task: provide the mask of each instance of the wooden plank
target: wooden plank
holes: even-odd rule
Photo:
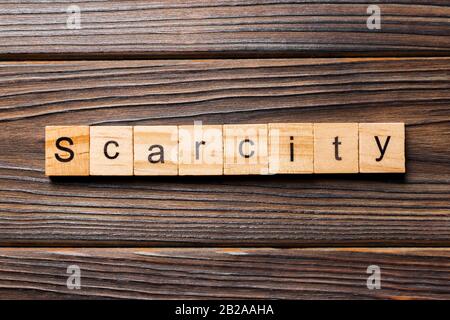
[[[450,5],[448,0],[400,0],[396,1],[384,0],[362,2],[358,0],[339,1],[319,0],[315,1],[265,0],[225,1],[221,0],[205,1],[201,0],[137,1],[46,1],[33,0],[24,2],[1,2],[0,7],[0,57],[6,59],[36,58],[40,59],[57,58],[123,57],[163,58],[174,57],[290,57],[328,55],[381,55],[385,56],[400,55],[448,55],[450,51]],[[369,18],[368,7],[377,4],[381,13],[381,29],[371,30],[366,26]],[[73,29],[77,24],[77,10],[72,9],[74,4],[78,5],[80,12],[80,29]]]
[[[171,248],[159,249],[137,248],[108,249],[64,248],[52,249],[0,248],[0,296],[5,299],[58,299],[75,298],[82,299],[103,298],[176,299],[249,299],[422,299],[450,299],[450,249],[383,248],[311,249],[229,249],[209,248],[195,249]],[[67,288],[68,266],[80,267],[80,290]],[[367,289],[367,279],[373,273],[366,273],[369,266],[380,270],[380,289]]]
[[[450,58],[364,59],[351,59],[164,61],[105,61],[3,62],[0,66],[0,245],[123,245],[250,245],[260,246],[351,245],[425,245],[448,246],[450,239],[450,144],[449,116],[450,112]],[[194,120],[201,120],[205,124],[295,122],[406,122],[407,175],[272,176],[238,177],[97,177],[50,180],[44,176],[44,127],[51,124],[70,125],[75,122],[81,125],[192,125]]]

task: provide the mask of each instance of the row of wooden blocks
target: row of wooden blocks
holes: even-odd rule
[[[46,126],[46,176],[77,176],[98,175],[102,176],[131,175],[147,176],[158,175],[226,175],[271,174],[351,173],[405,173],[405,131],[403,123],[272,123],[268,124],[212,125],[151,126]]]

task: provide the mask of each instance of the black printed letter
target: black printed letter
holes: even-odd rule
[[[333,145],[335,145],[335,159],[339,161],[343,160],[342,159],[339,155],[339,145],[341,145],[341,142],[339,142],[339,137],[335,137],[335,142],[334,140]]]
[[[250,154],[244,154],[243,151],[243,145],[244,143],[248,143],[253,146],[254,144],[254,142],[253,141],[249,139],[244,139],[246,140],[241,141],[239,145],[239,152],[241,156],[245,158],[249,158],[253,156],[254,155],[254,151],[251,151]]]
[[[109,155],[107,151],[108,151],[108,146],[111,144],[116,145],[114,146],[119,147],[119,144],[115,141],[108,141],[104,146],[104,153],[105,157],[112,160],[113,159],[117,158],[119,156],[119,152],[117,152],[112,156]]]
[[[293,162],[294,160],[294,144],[292,141],[290,144],[290,161]],[[294,137],[292,136],[290,136],[290,140],[293,141],[294,139]]]
[[[55,155],[56,159],[61,162],[70,162],[74,157],[74,152],[69,148],[62,146],[61,147],[61,142],[64,141],[68,142],[69,145],[73,145],[73,142],[71,138],[67,137],[61,137],[56,140],[56,148],[60,150],[69,153],[69,157],[67,158],[61,158],[56,152]]]
[[[159,163],[164,163],[164,150],[163,146],[159,145],[152,145],[149,149],[150,153],[148,157],[148,161],[151,163],[156,163],[161,162]],[[157,148],[160,150],[156,152],[150,152],[155,148]],[[158,159],[154,159],[152,158],[156,156],[160,156],[159,157]]]
[[[205,145],[206,143],[205,141],[201,141],[201,142],[196,141],[196,160],[199,160],[199,156],[200,152],[199,150],[201,145]]]
[[[377,163],[378,162],[382,160],[386,151],[388,145],[390,140],[391,136],[388,136],[384,145],[384,147],[381,146],[381,143],[378,136],[375,136],[375,139],[378,147],[381,153],[380,157],[376,158]]]

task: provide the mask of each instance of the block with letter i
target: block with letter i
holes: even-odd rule
[[[224,125],[223,129],[224,135],[224,175],[257,175],[268,174],[268,128],[267,124],[244,124],[240,125]]]
[[[194,125],[186,125],[178,127],[178,167],[179,175],[223,175],[223,144],[222,125],[206,125],[196,124]]]
[[[359,123],[359,151],[360,173],[405,173],[405,128],[404,123]]]
[[[153,176],[155,175],[170,176],[178,174],[178,126],[134,126],[134,175],[141,176]]]
[[[133,175],[133,128],[130,126],[94,126],[90,128],[90,175],[107,176],[129,176]]]
[[[268,128],[269,132],[269,174],[302,174],[313,173],[313,123],[270,123]]]
[[[314,173],[359,173],[358,152],[358,123],[314,123]]]
[[[47,126],[45,129],[45,174],[48,176],[89,176],[89,160],[90,156],[89,143],[89,126]]]

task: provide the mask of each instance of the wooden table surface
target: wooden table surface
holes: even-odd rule
[[[80,298],[166,298],[195,299],[199,298],[378,299],[450,299],[450,0],[344,1],[216,1],[80,1],[82,29],[66,29],[67,11],[71,1],[8,1],[0,3],[0,299]],[[137,125],[190,124],[200,119],[205,124],[286,122],[406,122],[407,175],[330,175],[175,177],[100,177],[50,179],[44,175],[44,126],[49,125]],[[377,4],[382,12],[381,30],[367,30],[367,6]],[[69,290],[66,285],[69,265],[81,266],[81,290]],[[368,266],[380,266],[382,289],[367,289]]]

